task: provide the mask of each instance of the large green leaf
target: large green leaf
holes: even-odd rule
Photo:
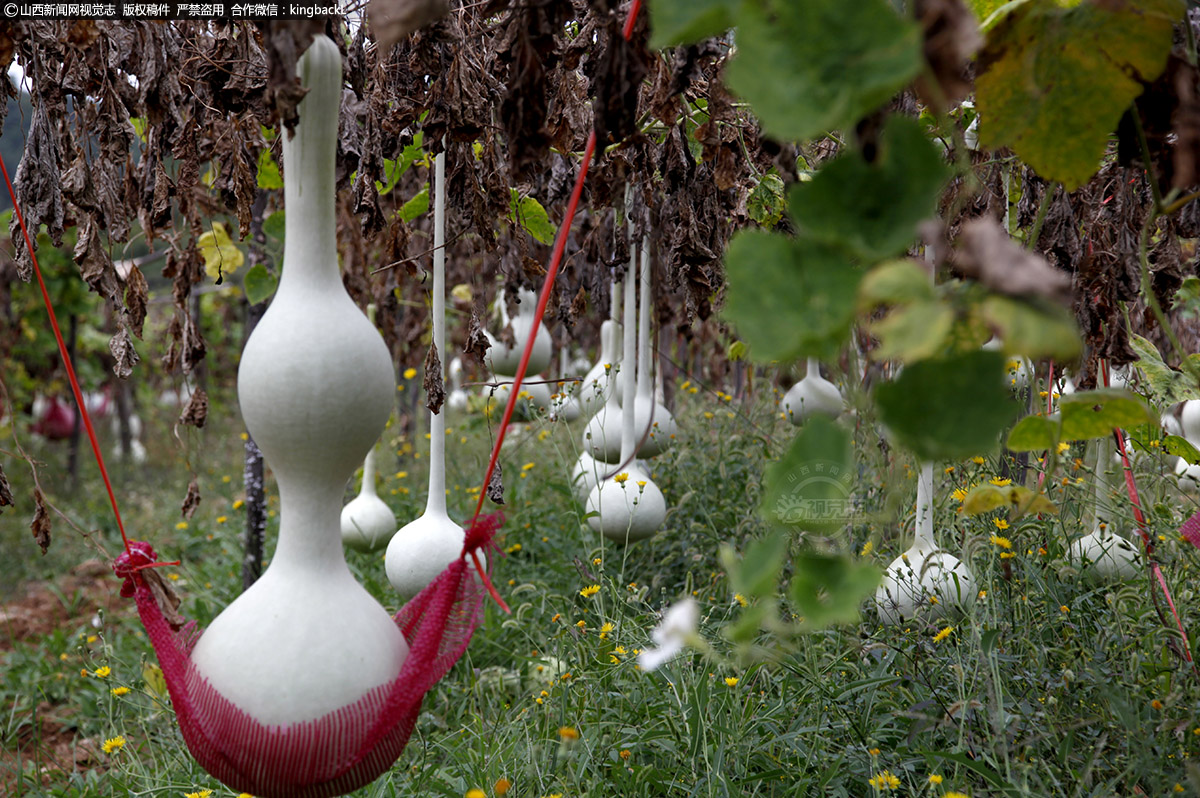
[[[869,311],[880,305],[898,304],[921,300],[933,300],[936,295],[928,272],[914,261],[909,259],[886,262],[875,267],[864,276],[859,288],[859,301],[861,309]]]
[[[782,530],[775,530],[764,537],[753,541],[739,558],[730,545],[721,546],[721,560],[729,575],[734,590],[746,597],[763,598],[774,595],[777,580],[786,559],[790,536]]]
[[[975,485],[963,500],[962,511],[968,515],[976,515],[1007,507],[1017,516],[1029,513],[1043,513],[1058,514],[1058,507],[1043,494],[1018,485],[999,486],[992,484]]]
[[[247,300],[252,305],[258,304],[269,298],[275,291],[278,285],[278,279],[268,271],[266,267],[260,263],[250,268],[243,277],[243,284]]]
[[[1154,401],[1161,407],[1168,407],[1180,402],[1200,398],[1200,386],[1185,374],[1171,369],[1161,358],[1160,354],[1154,344],[1141,336],[1131,335],[1131,344],[1140,359],[1137,363],[1145,377]]]
[[[1043,451],[1052,449],[1059,443],[1061,431],[1061,419],[1057,416],[1049,417],[1042,415],[1030,415],[1022,419],[1011,430],[1007,439],[1006,446],[1012,452]]]
[[[233,244],[222,222],[213,222],[208,230],[202,233],[197,240],[197,249],[204,260],[206,273],[220,284],[225,276],[233,274],[245,261],[244,255],[238,247]]]
[[[746,0],[740,7],[737,20],[737,52],[727,68],[727,84],[751,104],[766,133],[782,140],[810,139],[835,129],[847,128],[885,103],[917,75],[923,64],[920,28],[899,16],[887,0],[807,0],[801,3],[784,0]]]
[[[551,222],[547,212],[540,202],[529,196],[523,196],[515,189],[510,189],[510,220],[519,222],[535,239],[544,244],[552,244],[557,233],[555,226]]]
[[[743,230],[734,235],[726,252],[727,294],[723,316],[737,327],[739,337],[748,344],[752,358],[760,362],[791,359],[800,356],[830,357],[836,354],[848,336],[855,313],[856,295],[860,273],[845,254],[828,245],[755,230]]]
[[[1066,441],[1095,439],[1107,437],[1117,428],[1128,429],[1148,424],[1158,424],[1157,414],[1139,397],[1124,389],[1107,388],[1085,392],[1078,392],[1060,398],[1062,425],[1061,439]]]
[[[790,586],[789,595],[803,626],[810,629],[820,628],[833,624],[854,622],[858,618],[860,603],[875,591],[882,577],[879,569],[872,565],[859,563],[843,556],[830,556],[807,551],[793,560],[794,576]]]
[[[692,43],[720,34],[734,25],[736,12],[741,0],[650,0],[649,7],[652,33],[650,45],[655,48]]]
[[[939,301],[920,301],[892,310],[885,318],[871,325],[870,332],[880,340],[880,346],[871,353],[872,357],[879,360],[896,359],[907,363],[937,355],[943,350],[945,341],[953,326],[955,318],[953,309]]]
[[[855,476],[852,470],[853,465],[850,433],[831,420],[821,417],[808,420],[783,457],[768,467],[764,476],[764,488],[759,511],[768,520],[797,528],[829,531],[845,525],[851,513],[850,495]]]
[[[256,182],[258,187],[267,190],[283,188],[283,183],[279,168],[269,148],[264,147],[260,152],[258,161]]]
[[[811,181],[794,184],[790,192],[790,212],[798,227],[811,237],[844,244],[868,262],[903,253],[914,240],[918,223],[935,215],[937,199],[951,172],[938,148],[925,136],[919,121],[894,114],[885,124],[878,143],[877,157],[873,163],[866,162],[858,151],[847,152],[821,168]]]
[[[411,222],[429,210],[430,204],[430,189],[427,183],[422,189],[407,200],[399,209],[398,214],[405,223]]]
[[[1143,92],[1143,82],[1153,81],[1162,71],[1172,45],[1173,25],[1183,15],[1183,0],[1091,1],[1066,8],[1054,0],[1032,0],[1009,11],[988,33],[986,44],[978,59],[976,86],[981,142],[989,148],[1010,147],[1043,178],[1060,181],[1071,191],[1088,181],[1100,166],[1110,135],[1129,104]]]
[[[1081,351],[1081,338],[1072,313],[1062,306],[1045,301],[1028,301],[1006,296],[991,295],[982,304],[983,316],[1003,343],[1003,350],[1008,354],[1018,354],[1033,358],[1052,358],[1062,361],[1073,361]]]
[[[784,183],[778,175],[771,173],[764,175],[759,182],[751,192],[747,200],[747,212],[751,219],[761,226],[769,228],[775,226],[780,220],[786,208],[786,204],[784,196]]]
[[[941,358],[923,360],[906,367],[895,381],[878,385],[874,393],[881,419],[895,439],[923,460],[959,459],[995,449],[1000,431],[1012,421],[1020,408],[1002,384],[1004,358],[997,352],[975,351]]]

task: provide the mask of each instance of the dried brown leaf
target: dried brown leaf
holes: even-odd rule
[[[164,618],[173,630],[177,631],[186,624],[186,619],[177,611],[182,601],[165,579],[154,568],[147,568],[139,572],[145,581],[161,611]]]
[[[133,367],[141,360],[135,349],[129,327],[125,324],[121,324],[117,333],[110,339],[109,346],[110,351],[115,361],[113,369],[115,375],[121,379],[127,379],[132,373]]]
[[[475,359],[477,363],[483,365],[491,345],[484,332],[485,328],[477,311],[473,309],[468,327],[467,339],[463,347],[463,353]]]
[[[208,410],[208,402],[206,392],[202,389],[196,388],[192,393],[188,403],[181,415],[179,420],[181,424],[203,428],[206,421]]]
[[[378,44],[385,51],[415,31],[449,14],[449,3],[445,0],[371,0],[368,9],[368,18]]]
[[[181,506],[181,515],[188,520],[192,518],[201,501],[201,497],[197,480],[193,478],[188,485],[186,494]]]
[[[442,365],[436,345],[431,342],[424,364],[424,388],[427,396],[426,407],[434,414],[439,414],[445,399],[445,392]]]
[[[64,213],[60,167],[59,138],[44,100],[34,107],[26,144],[13,181],[18,206],[30,231],[33,248],[37,249],[36,231],[45,223],[55,247],[62,244]],[[18,219],[15,213],[10,223],[9,236],[15,242],[22,242],[16,249],[16,262],[20,278],[28,283],[32,275],[31,255],[24,244]]]
[[[51,543],[51,524],[44,497],[40,489],[35,487],[34,494],[36,508],[34,517],[31,523],[31,531],[35,541],[41,549],[44,556],[47,552]]]
[[[4,473],[2,465],[0,465],[0,508],[7,506],[14,506],[14,499],[8,479]]]
[[[959,272],[974,279],[996,292],[1017,296],[1042,296],[1068,305],[1071,298],[1071,278],[1067,273],[1054,269],[1041,255],[1024,249],[1009,237],[995,221],[989,218],[978,218],[963,224],[960,233],[960,245],[952,261]]]
[[[498,505],[505,504],[503,493],[504,491],[502,480],[502,468],[501,463],[497,461],[491,478],[486,489],[486,494],[489,500]]]

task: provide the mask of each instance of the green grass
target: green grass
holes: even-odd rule
[[[750,645],[734,645],[723,633],[743,612],[718,561],[721,543],[741,549],[765,529],[754,513],[764,461],[787,445],[793,430],[772,409],[683,392],[678,411],[682,430],[677,448],[654,461],[654,474],[672,506],[664,531],[650,541],[620,548],[591,533],[565,482],[582,427],[533,422],[504,451],[507,515],[493,576],[513,611],[506,616],[493,605],[463,660],[429,693],[410,745],[389,773],[357,794],[367,796],[463,795],[474,787],[494,796],[498,779],[511,781],[510,796],[941,796],[956,791],[973,796],[1157,796],[1200,791],[1198,676],[1168,648],[1177,635],[1158,622],[1146,574],[1126,584],[1090,584],[1064,560],[1068,538],[1079,532],[1091,493],[1091,472],[1066,456],[1050,496],[1063,508],[1058,518],[1023,520],[1000,532],[994,518],[960,516],[952,490],[994,477],[998,463],[959,462],[938,476],[937,526],[942,544],[968,559],[985,594],[967,616],[944,624],[883,628],[868,605],[859,624],[799,635],[759,633]],[[233,795],[191,762],[170,711],[152,684],[154,658],[130,604],[112,600],[121,583],[111,578],[108,599],[86,590],[58,591],[68,621],[0,653],[0,785],[19,796]],[[240,590],[239,562],[241,443],[236,404],[227,388],[214,391],[208,429],[170,436],[171,412],[147,419],[150,465],[117,471],[117,489],[132,537],[151,540],[165,558],[184,560],[175,572],[185,614],[207,624]],[[902,456],[885,462],[868,423],[855,432],[860,472],[853,489],[862,514],[840,537],[809,541],[884,566],[908,545],[914,481]],[[0,516],[0,586],[11,601],[29,579],[62,585],[61,575],[96,551],[60,517],[50,555],[40,556],[24,523],[32,512],[28,468],[8,456],[3,462],[22,505]],[[1200,611],[1193,584],[1198,554],[1176,534],[1195,504],[1158,475],[1159,462],[1139,464],[1139,477],[1163,567],[1185,625]],[[120,545],[92,464],[83,466],[78,489],[64,484],[62,451],[23,436],[52,503],[114,554]],[[404,442],[390,428],[380,454],[381,492],[404,524],[424,507],[424,434]],[[690,650],[652,674],[634,666],[662,609],[689,594],[700,602],[706,651]],[[450,417],[450,514],[467,517],[492,437],[484,417]],[[396,605],[378,556],[348,553],[351,569],[390,610]],[[48,728],[89,754],[78,767],[37,754]],[[193,466],[204,498],[197,515],[180,529],[179,505],[191,473]],[[1015,557],[1003,561],[991,535],[1009,537]],[[119,734],[127,744],[108,755],[98,749]],[[98,629],[90,623],[98,603],[111,604]],[[1128,500],[1113,493],[1113,506],[1128,517]],[[786,621],[791,611],[781,599],[773,609]]]

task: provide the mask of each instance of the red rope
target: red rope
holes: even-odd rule
[[[1121,428],[1115,428],[1113,432],[1122,461],[1125,482],[1150,570],[1160,587],[1177,625],[1178,630],[1183,640],[1183,649],[1185,657],[1189,663],[1193,662],[1189,639],[1160,566],[1153,557],[1154,543],[1141,507],[1139,495],[1125,444],[1125,434]],[[1107,361],[1100,360],[1100,370],[1104,386],[1109,387],[1109,375]]]
[[[15,213],[31,258],[32,264],[63,362],[85,429],[105,485],[126,552],[130,552],[130,542],[126,534],[114,492],[76,374],[60,329],[38,262],[32,242],[17,201],[12,183],[2,158],[0,158],[0,167],[10,195]]]

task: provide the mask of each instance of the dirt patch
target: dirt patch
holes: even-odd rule
[[[106,615],[131,611],[132,602],[121,598],[119,594],[120,583],[107,564],[99,559],[84,561],[54,583],[30,582],[11,600],[0,606],[0,652],[11,650],[17,643],[46,635],[63,626],[72,626],[89,622],[99,608],[104,608]]]
[[[19,783],[24,777],[24,788],[33,779],[44,788],[55,782],[62,782],[61,774],[98,769],[105,758],[100,749],[102,741],[78,737],[75,722],[67,715],[68,709],[43,702],[33,709],[11,718],[16,731],[0,751],[0,795],[18,795]]]

